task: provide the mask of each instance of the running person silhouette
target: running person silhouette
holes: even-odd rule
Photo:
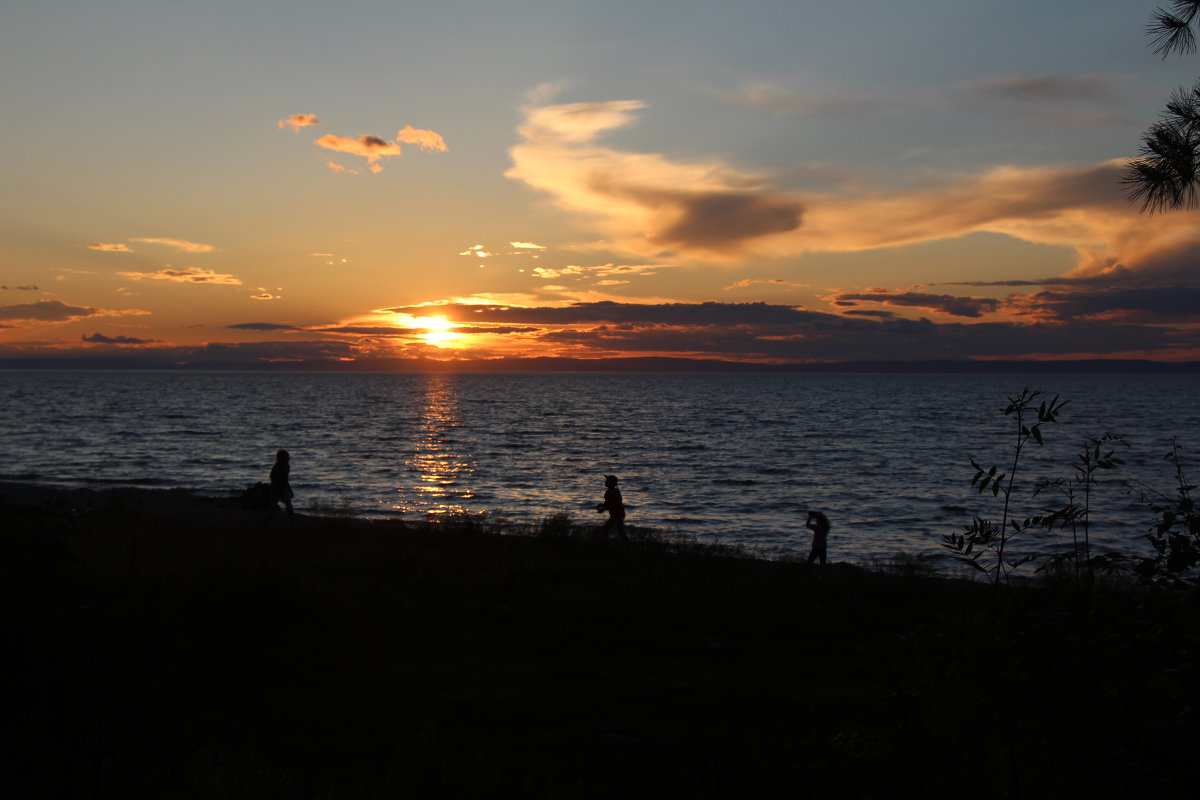
[[[603,502],[597,505],[596,509],[598,513],[609,512],[609,518],[600,529],[606,537],[614,528],[623,541],[627,541],[624,523],[626,513],[621,493],[618,487],[618,478],[614,475],[605,475],[605,484],[606,488],[603,498]]]

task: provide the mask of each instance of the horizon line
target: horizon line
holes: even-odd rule
[[[1151,359],[989,359],[853,360],[818,362],[767,363],[657,356],[639,356],[602,359],[581,359],[543,356],[443,361],[416,358],[402,359],[371,358],[348,361],[325,359],[279,362],[268,361],[194,360],[183,363],[115,356],[59,357],[0,357],[1,371],[75,371],[367,373],[530,373],[561,372],[586,373],[776,373],[896,373],[987,374],[1027,372],[1044,373],[1155,374],[1200,374],[1200,361],[1159,361]]]

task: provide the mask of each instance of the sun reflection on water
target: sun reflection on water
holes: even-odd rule
[[[420,418],[414,433],[415,450],[408,463],[408,472],[416,476],[417,483],[402,490],[416,495],[413,502],[402,502],[394,508],[403,511],[421,510],[425,515],[439,517],[469,513],[469,508],[463,503],[475,498],[471,488],[475,471],[474,458],[462,449],[462,445],[454,435],[454,431],[463,426],[453,377],[444,375],[426,375]]]

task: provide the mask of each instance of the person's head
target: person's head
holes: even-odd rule
[[[617,476],[613,475],[605,475],[605,486],[609,488],[616,487],[618,484],[618,480]]]
[[[810,511],[808,523],[810,527],[816,527],[828,530],[830,527],[830,523],[828,518],[823,512],[817,511]]]
[[[276,458],[276,462],[288,462],[290,457],[288,451],[281,449],[277,451]]]

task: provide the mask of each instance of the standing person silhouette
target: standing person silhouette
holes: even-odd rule
[[[817,511],[809,511],[806,527],[813,531],[813,537],[812,546],[807,563],[812,564],[814,560],[820,559],[821,566],[826,564],[827,537],[831,527],[829,520],[824,513]]]
[[[270,472],[270,498],[272,515],[278,508],[278,503],[283,502],[287,510],[289,522],[293,520],[294,512],[292,503],[293,493],[289,483],[290,471],[290,456],[288,451],[282,449],[277,452],[275,462]]]
[[[605,475],[605,484],[606,488],[603,498],[603,502],[597,505],[597,512],[602,513],[607,510],[610,516],[601,528],[602,533],[607,537],[610,531],[615,529],[623,541],[627,541],[624,525],[624,521],[626,514],[621,493],[618,487],[618,478],[614,475]]]

